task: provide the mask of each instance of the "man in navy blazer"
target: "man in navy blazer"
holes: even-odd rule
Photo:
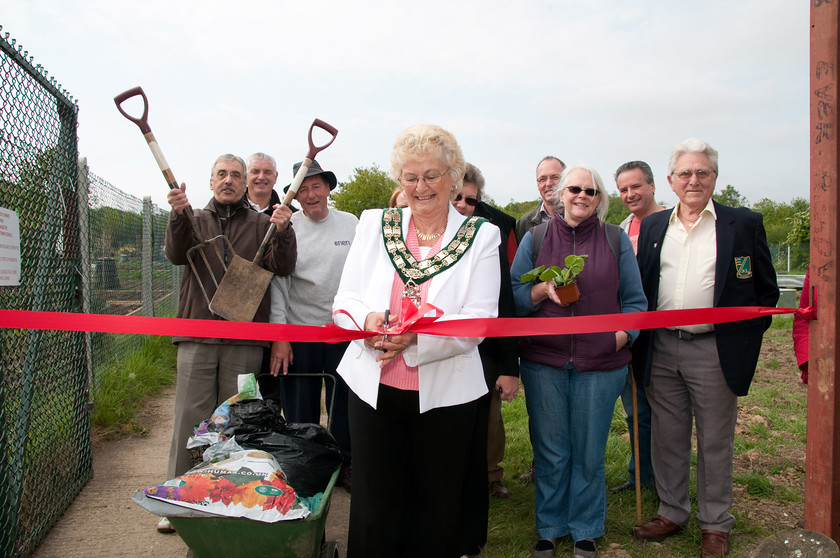
[[[738,396],[746,395],[758,360],[763,334],[770,324],[770,316],[735,323],[690,325],[644,331],[633,347],[635,373],[644,386],[652,411],[652,460],[660,503],[657,517],[633,530],[636,539],[659,541],[682,530],[690,518],[688,487],[690,475],[692,419],[697,424],[697,519],[702,531],[701,557],[722,556],[729,553],[729,532],[736,521],[729,511],[732,503],[732,464]],[[718,174],[718,153],[704,141],[692,137],[674,146],[668,165],[668,181],[680,200],[673,210],[651,214],[642,222],[637,254],[644,288],[651,310],[744,306],[775,306],[779,293],[761,215],[745,208],[731,208],[711,200]]]

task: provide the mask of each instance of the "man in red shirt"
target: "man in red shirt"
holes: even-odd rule
[[[638,240],[641,221],[650,214],[664,210],[655,200],[655,187],[652,170],[648,164],[642,161],[630,161],[620,166],[615,173],[615,179],[623,205],[632,213],[619,225],[630,237],[635,252],[638,252]],[[639,432],[640,479],[643,486],[653,486],[654,480],[650,453],[651,443],[650,438],[651,430],[650,421],[651,411],[642,386],[637,386],[637,409]],[[626,413],[631,449],[634,445],[632,394],[632,380],[629,372],[621,396],[622,403]],[[635,489],[635,463],[632,455],[628,467],[629,481],[610,489],[615,492]]]

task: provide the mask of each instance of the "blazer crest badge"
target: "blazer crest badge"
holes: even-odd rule
[[[752,277],[751,260],[750,256],[740,256],[734,258],[736,269],[736,277],[739,279],[748,279]]]

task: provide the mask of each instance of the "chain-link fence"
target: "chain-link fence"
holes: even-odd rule
[[[88,189],[88,207],[81,217],[88,221],[85,230],[89,236],[90,254],[84,268],[90,270],[90,294],[84,298],[90,302],[88,312],[100,314],[176,316],[180,268],[171,264],[164,256],[164,239],[168,213],[153,205],[149,199],[142,200],[121,191],[102,178],[89,171],[80,177],[80,187]],[[126,356],[143,344],[143,336],[95,333],[91,334],[92,376],[92,392],[96,393],[101,377],[96,373],[112,364],[124,361]]]
[[[145,201],[124,194],[79,164],[76,135],[78,106],[45,71],[6,33],[0,40],[0,207],[15,212],[20,222],[20,284],[0,286],[0,309],[119,314],[174,315],[177,304],[178,270],[164,259],[162,249],[167,214]],[[134,350],[143,341],[141,336],[0,328],[0,557],[28,556],[91,477],[90,402],[97,385],[97,373]]]
[[[0,521],[2,525],[2,556],[28,555],[92,475],[87,399],[84,336],[79,333],[0,329],[0,434]],[[80,237],[76,210],[77,142],[76,132],[78,108],[40,68],[33,67],[27,54],[6,39],[0,40],[0,195],[0,206],[17,212],[20,224],[20,286],[0,286],[0,307],[7,309],[74,311],[81,311],[79,255]]]

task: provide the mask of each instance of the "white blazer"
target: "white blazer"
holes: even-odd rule
[[[408,366],[418,366],[420,412],[473,401],[486,393],[487,389],[477,346],[484,339],[479,337],[452,337],[418,334],[416,343],[402,353]],[[500,235],[496,226],[486,221],[479,229],[470,248],[455,265],[430,279],[427,302],[443,310],[442,320],[497,317],[500,285],[498,250]],[[333,311],[343,310],[352,316],[359,328],[363,328],[366,317],[372,312],[383,312],[388,308],[395,269],[385,248],[382,235],[382,210],[366,210],[362,215],[344,267],[338,291],[333,306]],[[379,363],[374,360],[380,351],[367,347],[361,339],[351,342],[337,370],[352,391],[376,409],[380,377]],[[447,226],[443,236],[444,247],[453,239],[465,218],[450,205]],[[348,316],[336,313],[334,322],[345,329],[358,329]],[[410,209],[403,208],[402,235],[405,239],[411,213]]]

